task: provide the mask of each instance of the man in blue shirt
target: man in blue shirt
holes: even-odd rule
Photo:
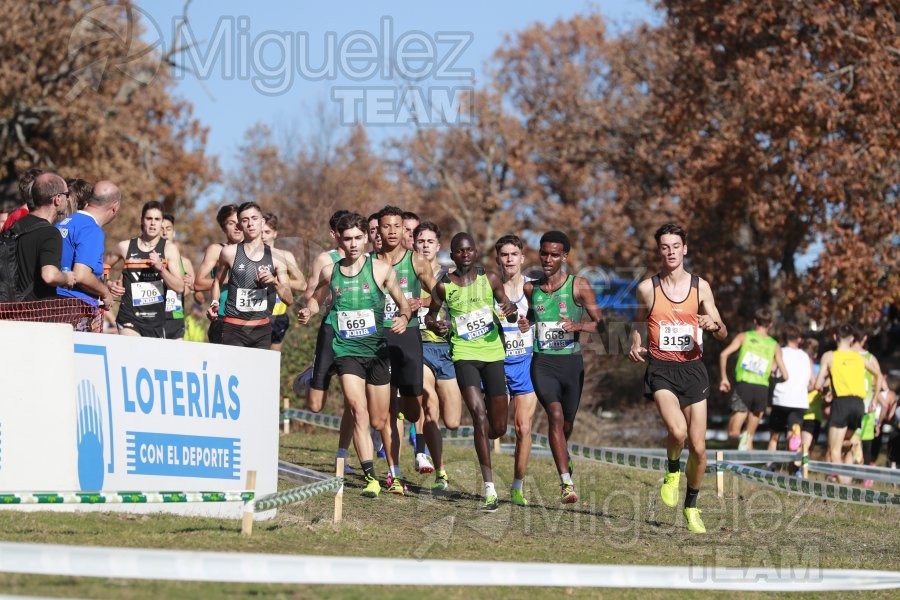
[[[105,243],[105,235],[102,228],[114,219],[120,209],[121,197],[119,189],[111,181],[100,181],[95,184],[92,195],[83,209],[62,220],[56,225],[62,235],[63,241],[61,266],[63,270],[70,270],[75,274],[76,286],[72,289],[58,288],[57,292],[60,296],[80,298],[87,303],[96,306],[99,300],[101,305],[108,308],[111,304],[110,291],[101,279],[103,275],[103,262]]]

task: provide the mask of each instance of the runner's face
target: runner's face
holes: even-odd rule
[[[243,232],[240,227],[237,215],[233,214],[226,219],[222,228],[230,244],[231,243],[240,243],[243,239]]]
[[[161,237],[166,240],[170,240],[174,239],[174,226],[172,222],[167,219],[163,219],[161,227]]]
[[[451,246],[451,257],[458,268],[463,268],[470,267],[476,262],[478,253],[471,239],[463,237],[458,239],[455,244]]]
[[[429,261],[433,260],[440,248],[440,244],[435,232],[428,230],[422,230],[415,241],[415,251],[422,255],[425,259]]]
[[[543,272],[548,277],[553,275],[559,271],[563,264],[567,262],[567,253],[564,252],[563,244],[557,243],[545,242],[540,246],[539,256]]]
[[[392,250],[400,244],[403,238],[404,232],[402,218],[398,215],[388,215],[380,218],[379,223],[379,230],[384,250]]]
[[[658,250],[659,254],[667,268],[674,269],[682,265],[684,258],[687,253],[687,246],[682,242],[682,238],[678,235],[674,234],[665,234],[660,237],[658,245]]]
[[[499,266],[508,277],[516,276],[519,273],[524,262],[524,256],[521,250],[513,244],[505,244],[500,249],[497,258],[497,262]]]
[[[375,251],[379,251],[382,244],[379,229],[379,223],[378,219],[371,219],[368,224],[368,236],[369,242]]]
[[[340,245],[345,252],[348,258],[355,259],[362,255],[365,250],[368,237],[367,233],[362,231],[358,227],[353,227],[342,232],[339,239]]]
[[[241,229],[244,234],[245,241],[254,240],[261,235],[261,229],[264,223],[261,213],[256,208],[249,208],[240,213],[240,219]]]
[[[264,223],[261,230],[261,236],[264,244],[271,246],[274,242],[277,237],[277,232],[270,227],[269,225]]]
[[[402,221],[404,231],[403,246],[408,249],[414,249],[413,230],[419,225],[419,221],[415,219],[406,219]]]
[[[141,229],[143,234],[148,237],[155,237],[160,235],[163,221],[162,212],[157,209],[151,209],[146,211],[142,219]]]

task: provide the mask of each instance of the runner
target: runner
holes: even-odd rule
[[[379,229],[381,240],[381,250],[373,256],[392,265],[397,275],[399,285],[413,311],[418,311],[422,289],[433,289],[435,281],[431,267],[421,255],[403,247],[402,243],[405,235],[404,214],[398,207],[386,206],[379,212]],[[394,412],[395,417],[401,411],[405,419],[413,423],[418,421],[422,412],[423,378],[422,344],[417,315],[413,317],[402,335],[386,330],[385,337],[391,361],[391,383],[399,391],[400,405]],[[383,440],[390,470],[390,489],[392,493],[402,494],[405,489],[399,462],[400,452],[400,429],[395,423],[388,440],[382,430]],[[388,299],[384,311],[384,328],[391,328],[398,307]],[[439,444],[439,430],[435,421],[427,435],[430,443]]]
[[[773,366],[777,366],[784,381],[788,381],[790,374],[782,360],[781,350],[776,340],[768,334],[773,322],[771,310],[760,308],[754,314],[754,329],[737,334],[730,344],[720,353],[719,362],[721,377],[719,390],[725,393],[732,392],[732,387],[727,374],[727,360],[734,352],[738,351],[735,373],[737,384],[734,388],[731,399],[731,414],[728,425],[728,436],[730,440],[738,442],[737,446],[738,450],[752,450],[755,432],[768,404],[771,374]],[[746,422],[746,430],[741,431]]]
[[[887,384],[877,359],[867,349],[868,335],[863,327],[859,326],[854,329],[854,343],[852,348],[862,356],[865,361],[873,360],[878,369],[878,374],[867,371],[865,380],[866,384],[866,394],[864,398],[865,411],[860,426],[854,433],[854,439],[858,441],[859,451],[861,458],[857,463],[874,466],[880,452],[880,428],[887,403]],[[873,480],[864,480],[863,484],[867,489],[873,485]]]
[[[227,285],[228,290],[222,326],[222,343],[246,348],[269,349],[271,345],[271,317],[276,295],[287,305],[293,304],[293,295],[289,283],[286,264],[282,258],[273,254],[272,249],[263,243],[261,235],[264,222],[259,206],[253,202],[244,202],[238,209],[238,215],[243,233],[243,242],[229,245],[222,249],[217,266],[217,275],[213,286],[209,317],[218,319],[219,290]]]
[[[385,291],[398,303],[399,311],[391,327],[392,332],[402,334],[410,320],[411,310],[397,282],[396,276],[391,266],[364,253],[367,238],[365,217],[353,213],[342,216],[336,226],[339,243],[345,255],[339,262],[324,266],[314,281],[308,306],[298,311],[298,322],[305,325],[319,310],[319,305],[330,293],[334,300],[329,312],[336,329],[333,344],[335,364],[344,392],[346,411],[352,418],[354,442],[367,483],[362,495],[369,497],[377,497],[381,488],[374,471],[372,442],[369,431],[370,424],[383,431],[392,419],[390,413],[390,382],[389,361],[382,327]]]
[[[637,289],[639,307],[636,321],[647,321],[648,348],[642,345],[641,332],[638,327],[632,327],[632,345],[628,357],[634,362],[643,363],[648,352],[650,361],[645,375],[645,395],[652,397],[668,430],[667,449],[668,467],[660,493],[663,503],[673,508],[678,503],[681,453],[687,440],[689,455],[686,468],[687,486],[684,509],[689,532],[706,533],[696,502],[706,469],[706,449],[707,399],[709,391],[708,374],[702,362],[702,330],[711,332],[717,340],[727,339],[727,329],[720,317],[708,281],[685,271],[683,263],[688,248],[686,231],[679,226],[669,223],[659,228],[654,235],[663,266],[658,274],[641,282]]]
[[[435,481],[431,488],[434,493],[443,493],[449,490],[449,481],[443,460],[442,441],[438,424],[438,418],[442,419],[444,426],[454,431],[460,426],[462,399],[450,353],[449,336],[439,336],[424,325],[430,304],[430,293],[423,289],[421,297],[422,305],[419,310],[419,319],[423,352],[423,411],[428,424],[424,426],[423,437],[430,436],[428,443],[436,468]],[[437,225],[429,221],[424,221],[414,229],[414,242],[416,250],[430,265],[436,281],[441,279],[448,270],[440,265],[437,258],[440,247],[441,232]],[[426,455],[417,453],[416,463],[430,464]],[[445,304],[439,317],[443,320],[448,318]]]
[[[455,271],[444,275],[434,287],[426,322],[429,328],[441,337],[450,332],[451,354],[462,395],[473,421],[476,452],[481,466],[485,501],[480,510],[487,512],[497,511],[498,499],[493,481],[490,451],[490,440],[500,438],[506,431],[508,403],[503,365],[505,355],[499,322],[493,308],[492,298],[500,303],[503,315],[515,315],[516,307],[507,298],[500,279],[495,273],[485,273],[482,268],[477,266],[478,252],[473,239],[468,233],[457,233],[451,241],[451,257],[457,267]],[[449,307],[449,320],[438,320],[444,301]]]
[[[120,335],[165,338],[165,302],[167,290],[171,289],[176,293],[183,293],[185,282],[180,268],[181,257],[175,242],[168,242],[162,237],[163,205],[157,201],[149,201],[141,208],[141,235],[118,243],[115,248],[113,266],[120,260],[124,260],[122,278],[115,286],[120,290],[125,287],[117,316],[116,323]]]
[[[199,303],[205,303],[204,292],[212,289],[218,263],[222,249],[227,244],[237,244],[243,240],[243,232],[240,226],[237,214],[238,206],[233,204],[221,206],[217,213],[216,220],[226,237],[226,243],[214,243],[207,247],[200,265],[196,271],[196,277],[194,283],[194,300]],[[222,344],[221,332],[224,321],[224,311],[228,292],[226,287],[221,292],[218,302],[220,309],[216,319],[211,319],[208,331],[208,339],[210,343]]]
[[[166,306],[165,339],[184,339],[186,325],[184,309],[184,293],[178,293],[171,289],[166,290]],[[188,258],[181,256],[179,264],[183,279],[186,293],[192,289],[195,276],[193,265]],[[176,236],[174,215],[170,213],[164,213],[161,230],[161,235],[163,239],[174,242]]]
[[[377,212],[369,216],[368,221],[368,239],[371,247],[371,251],[376,253],[381,251],[381,240],[379,228],[379,213]]]
[[[769,420],[770,438],[768,445],[768,451],[776,451],[781,434],[786,435],[788,451],[793,452],[800,450],[802,443],[802,427],[805,415],[809,410],[808,391],[814,387],[814,380],[812,372],[812,361],[807,353],[801,348],[803,336],[799,327],[791,322],[784,326],[783,335],[784,346],[781,348],[782,360],[792,375],[789,380],[781,381],[774,386],[772,409]]]
[[[403,247],[409,250],[414,250],[414,229],[420,224],[421,220],[417,214],[409,211],[403,211],[401,214],[403,229],[403,236],[401,244]]]
[[[824,395],[817,390],[813,381],[813,387],[807,394],[809,407],[803,418],[801,438],[802,442],[802,452],[808,456],[820,435],[822,422],[824,421]],[[820,367],[818,357],[819,341],[813,338],[807,338],[803,344],[803,350],[809,357],[812,364],[812,372],[813,380],[817,377]]]
[[[286,265],[289,279],[289,284],[292,292],[300,293],[304,292],[307,286],[306,278],[300,270],[295,257],[289,250],[282,248],[275,248],[275,241],[278,236],[278,217],[272,213],[263,213],[262,242],[271,248],[274,256],[280,257]],[[290,321],[287,311],[287,306],[276,296],[276,302],[272,312],[272,334],[270,350],[281,351],[284,338],[290,325]]]
[[[873,357],[866,359],[852,348],[855,337],[852,327],[846,324],[839,327],[835,335],[837,350],[826,352],[822,357],[820,370],[815,383],[815,388],[824,392],[824,381],[830,376],[832,389],[831,412],[828,425],[829,462],[841,463],[842,448],[847,431],[852,431],[860,426],[865,411],[864,398],[866,394],[866,370],[880,377],[880,371]],[[837,478],[842,483],[849,483],[852,479],[844,476]]]
[[[537,404],[537,399],[531,377],[531,368],[534,343],[533,327],[529,327],[525,332],[519,330],[518,323],[502,322],[506,352],[504,364],[508,393],[514,408],[514,419],[516,434],[516,444],[514,458],[514,477],[510,492],[512,504],[525,507],[527,503],[524,494],[524,480],[532,444],[532,425]],[[523,285],[534,280],[523,275],[521,271],[525,261],[524,244],[517,235],[504,235],[495,244],[496,259],[506,295],[517,306],[519,319],[528,315],[528,300]]]
[[[548,437],[560,480],[561,492],[560,501],[565,504],[576,503],[578,498],[572,478],[573,463],[569,457],[567,442],[571,435],[581,396],[584,378],[584,369],[580,340],[581,332],[595,333],[605,331],[605,325],[592,288],[585,278],[568,274],[563,268],[567,263],[571,243],[567,235],[559,231],[549,231],[540,238],[539,254],[543,275],[538,281],[524,283],[523,290],[529,304],[529,311],[535,322],[534,349],[530,373],[538,400],[544,408],[548,419]],[[518,321],[521,332],[525,333],[530,325],[529,318],[522,317]],[[585,311],[589,317],[589,321],[582,321]]]

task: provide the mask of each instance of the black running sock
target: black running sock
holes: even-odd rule
[[[685,499],[684,508],[696,508],[697,498],[699,493],[699,489],[693,488],[687,485],[687,491]]]
[[[377,479],[374,469],[374,464],[372,460],[368,461],[361,461],[361,465],[364,473],[367,477],[370,476],[374,479]]]
[[[422,434],[416,433],[415,440],[415,450],[417,454],[425,452],[426,443],[425,436]]]
[[[680,471],[680,459],[673,459],[675,460],[668,459],[667,462],[668,463],[667,468],[669,473],[676,473]]]

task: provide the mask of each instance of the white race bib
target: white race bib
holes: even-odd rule
[[[740,368],[748,372],[758,375],[765,375],[769,365],[768,361],[764,358],[749,351],[743,355]]]
[[[487,306],[470,312],[459,315],[455,318],[456,331],[459,338],[466,340],[474,340],[485,336],[494,330],[493,311]]]
[[[364,337],[376,333],[375,315],[373,309],[362,309],[364,310],[346,311],[337,312],[338,334],[343,339]]]
[[[562,323],[558,321],[539,321],[537,324],[538,345],[541,350],[547,350],[575,349],[575,335],[574,331],[566,331],[562,329]]]
[[[164,284],[161,280],[154,282],[135,282],[131,283],[132,302],[133,306],[147,306],[164,302]]]
[[[243,312],[255,312],[266,311],[268,307],[267,300],[267,288],[238,288],[235,300],[235,305],[238,311]]]
[[[694,326],[689,324],[679,325],[666,324],[660,325],[659,342],[659,348],[661,351],[678,352],[685,352],[693,350],[695,345],[694,330]]]
[[[166,303],[165,311],[170,313],[175,311],[182,310],[183,305],[180,301],[177,293],[170,289],[166,291],[165,301]]]
[[[384,317],[385,322],[391,322],[398,317],[399,308],[392,298],[389,294],[385,296]],[[412,296],[411,292],[405,292],[405,298],[411,298]]]
[[[521,332],[517,327],[504,327],[504,336],[506,352],[506,357],[518,357],[533,353],[533,344],[534,337],[532,328],[529,327],[525,332]]]

